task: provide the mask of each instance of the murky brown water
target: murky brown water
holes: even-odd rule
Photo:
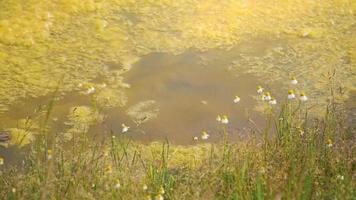
[[[200,137],[202,131],[207,131],[211,136],[208,141],[218,141],[221,137],[221,127],[215,119],[218,114],[225,114],[229,117],[230,123],[227,127],[232,136],[237,135],[243,135],[245,128],[249,127],[248,118],[252,118],[259,125],[263,124],[261,114],[253,110],[256,100],[252,97],[256,95],[256,86],[260,83],[257,78],[241,72],[241,74],[232,73],[228,67],[240,52],[249,48],[243,46],[229,51],[217,50],[202,52],[191,50],[180,55],[174,55],[167,53],[153,53],[143,57],[126,75],[125,81],[131,85],[130,89],[127,89],[128,105],[123,107],[108,109],[101,111],[105,116],[104,120],[91,128],[91,133],[104,134],[113,131],[117,134],[121,134],[121,124],[124,123],[131,127],[127,135],[138,141],[146,142],[167,139],[176,144],[192,144],[194,135]],[[70,108],[77,106],[91,106],[91,95],[85,95],[78,92],[73,92],[65,95],[57,101],[53,110],[51,125],[52,131],[64,132],[66,127],[65,122]],[[18,120],[36,115],[35,111],[49,103],[51,97],[44,97],[25,101],[19,105],[13,106],[7,114],[2,116],[1,123],[2,127],[17,127]],[[150,119],[138,126],[134,122],[125,112],[128,107],[149,100],[153,100],[159,110],[157,118]],[[235,95],[241,96],[241,101],[237,104],[233,102]],[[261,44],[253,53],[264,52]],[[98,79],[97,82],[105,82],[105,80]]]

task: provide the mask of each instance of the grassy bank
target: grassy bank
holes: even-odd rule
[[[95,141],[86,134],[75,134],[70,142],[65,142],[60,135],[43,129],[43,134],[39,135],[33,144],[23,165],[11,168],[0,168],[0,199],[259,199],[355,199],[354,128],[346,126],[344,112],[337,105],[330,103],[323,118],[319,119],[310,119],[307,110],[297,102],[288,102],[277,109],[268,111],[266,117],[268,126],[260,132],[251,132],[251,137],[247,140],[231,142],[227,140],[228,134],[222,124],[221,131],[222,139],[220,143],[198,143],[192,146],[171,146],[168,141],[146,145],[131,141],[126,136],[112,132],[112,136]]]

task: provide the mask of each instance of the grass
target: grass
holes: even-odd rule
[[[112,132],[111,136],[100,139],[84,134],[75,134],[70,142],[64,141],[60,135],[49,131],[46,124],[51,113],[52,101],[43,119],[43,134],[39,135],[31,145],[29,153],[23,165],[0,169],[0,199],[7,199],[194,199],[257,199],[355,199],[355,164],[354,127],[347,126],[344,113],[340,105],[329,103],[324,118],[309,118],[310,109],[300,103],[290,101],[281,105],[281,109],[270,109],[266,114],[267,126],[259,135],[251,131],[251,138],[241,141],[229,142],[228,134],[223,126],[221,130],[224,139],[219,143],[203,143],[192,146],[171,146],[168,141],[145,145],[132,141],[123,135]]]

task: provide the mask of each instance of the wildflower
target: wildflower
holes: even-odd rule
[[[51,149],[48,149],[47,152],[47,160],[51,160],[53,158],[53,154]]]
[[[163,187],[162,185],[159,190],[159,194],[164,194],[165,192],[164,188]]]
[[[202,140],[206,140],[211,136],[205,131],[203,131],[201,137]]]
[[[298,82],[295,76],[292,76],[291,79],[291,84],[296,85]]]
[[[87,94],[91,94],[95,92],[96,91],[95,87],[91,86],[93,87],[88,88],[87,93]]]
[[[235,96],[234,100],[232,101],[235,103],[239,103],[240,101],[240,97],[239,96]]]
[[[263,96],[263,100],[270,101],[272,98],[270,94],[270,92],[266,92]]]
[[[329,147],[332,147],[333,145],[333,143],[331,139],[329,138],[326,143],[327,143],[328,148]]]
[[[111,174],[112,172],[112,165],[108,165],[106,168],[106,173]]]
[[[299,129],[299,133],[301,137],[302,136],[304,135],[304,131],[301,129]]]
[[[112,139],[115,139],[117,137],[114,135],[112,135]]]
[[[301,91],[299,99],[302,101],[307,101],[308,99],[308,98],[303,91],[302,93]]]
[[[220,115],[219,114],[216,118],[217,121],[220,122],[222,121],[222,119]]]
[[[264,88],[263,88],[260,86],[258,86],[257,89],[257,93],[260,94],[263,92]]]
[[[11,192],[12,190],[12,193],[16,193],[16,188],[12,188]]]
[[[76,86],[81,87],[84,85],[82,83],[77,83],[79,84]]]
[[[121,186],[119,179],[116,179],[116,183],[114,187],[116,188],[114,189],[119,189]]]
[[[201,102],[203,105],[207,105],[208,103],[206,100],[202,100]]]
[[[110,148],[105,148],[104,151],[104,155],[105,157],[109,156],[110,152]]]
[[[4,165],[4,158],[0,156],[0,165]]]
[[[198,139],[197,135],[196,137],[195,135],[193,138],[194,141],[197,141]]]
[[[108,86],[106,85],[108,84],[104,83],[99,86],[102,88],[106,88]]]
[[[288,99],[294,99],[295,98],[295,94],[293,90],[289,90],[288,93]]]
[[[145,183],[142,188],[143,188],[144,192],[145,191],[149,188],[148,187]]]
[[[229,121],[226,115],[224,115],[221,121],[222,124],[228,124],[229,122]]]
[[[122,124],[122,133],[124,133],[128,131],[130,127],[125,125],[126,124]]]
[[[164,200],[164,198],[161,194],[157,194],[159,195],[156,195],[155,200]]]
[[[91,187],[94,188],[96,187],[96,184],[94,182]]]
[[[337,179],[342,180],[344,180],[344,176],[342,175],[337,175]]]
[[[277,102],[275,98],[271,98],[271,100],[269,102],[270,105],[274,105],[278,103]]]
[[[147,200],[152,200],[151,195],[149,193],[146,197]]]

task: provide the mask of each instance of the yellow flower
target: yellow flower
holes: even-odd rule
[[[263,87],[259,85],[257,88],[257,93],[260,94],[263,92],[264,88]]]
[[[152,200],[151,195],[149,193],[146,197],[147,200]]]
[[[51,149],[48,149],[47,152],[47,159],[50,160],[53,158],[53,154]]]
[[[149,188],[148,187],[145,183],[142,188],[143,188],[144,192],[145,191]]]
[[[106,168],[106,173],[107,173],[111,174],[112,172],[112,165],[108,165]]]
[[[331,139],[329,138],[326,143],[327,143],[328,148],[329,147],[332,147],[333,145],[333,143]]]
[[[12,190],[12,193],[16,193],[16,188],[12,188],[11,192]]]
[[[0,156],[0,165],[4,165],[4,158]]]

